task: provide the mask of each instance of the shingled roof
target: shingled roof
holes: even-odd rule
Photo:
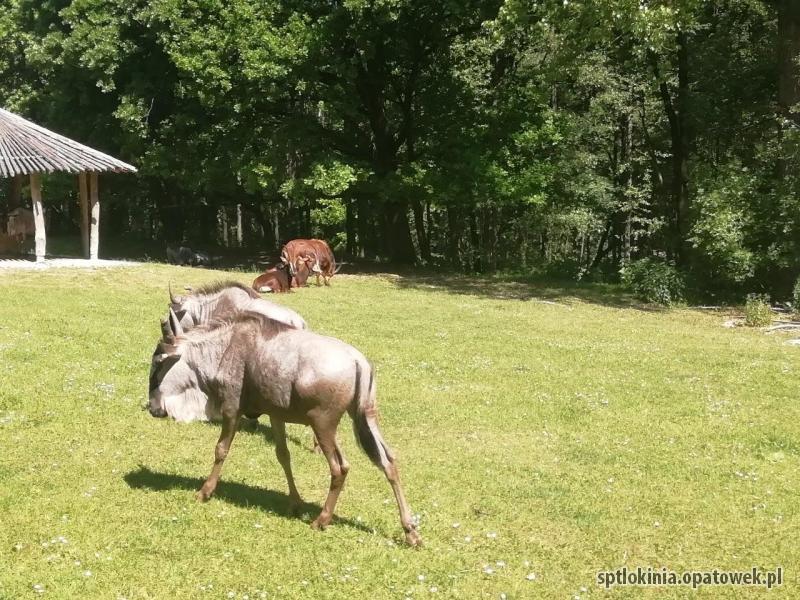
[[[0,109],[0,178],[26,174],[58,171],[75,173],[84,172],[137,172],[135,167],[42,127],[4,109]]]

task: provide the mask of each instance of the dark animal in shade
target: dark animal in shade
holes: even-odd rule
[[[395,457],[378,430],[374,368],[359,351],[340,340],[293,328],[259,314],[240,313],[230,321],[212,323],[184,332],[176,315],[171,310],[168,319],[162,326],[163,335],[152,356],[148,410],[155,417],[181,417],[201,411],[205,415],[221,415],[222,431],[215,449],[215,459],[211,473],[197,494],[200,500],[208,500],[216,488],[222,467],[242,417],[266,414],[270,417],[278,460],[286,475],[291,503],[296,507],[302,502],[293,478],[285,432],[285,422],[307,424],[313,429],[330,469],[330,488],[321,513],[311,525],[322,529],[331,523],[338,498],[350,468],[336,439],[336,430],[343,414],[348,412],[353,422],[357,441],[373,463],[383,470],[394,492],[407,544],[416,545],[421,543],[400,483]]]

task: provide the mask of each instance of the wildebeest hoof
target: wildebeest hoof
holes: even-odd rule
[[[201,489],[196,494],[196,499],[200,502],[206,502],[210,499],[211,495],[212,494],[208,493]]]
[[[406,542],[409,546],[416,547],[422,547],[422,539],[420,535],[419,535],[417,531],[413,529],[405,533],[405,538]]]
[[[297,516],[301,514],[303,508],[303,504],[302,500],[296,500],[294,501],[290,501],[288,509],[290,515]]]
[[[311,528],[315,530],[321,530],[319,531],[325,530],[330,523],[331,518],[324,518],[320,516],[311,523]]]

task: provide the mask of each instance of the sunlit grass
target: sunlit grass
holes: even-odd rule
[[[786,568],[785,595],[797,593],[800,468],[799,350],[758,331],[721,328],[721,316],[688,310],[645,312],[603,288],[563,290],[462,279],[418,280],[392,276],[336,276],[330,289],[312,287],[275,298],[301,312],[315,330],[339,337],[360,348],[377,366],[382,433],[397,452],[408,499],[420,520],[425,546],[418,551],[404,547],[390,487],[354,444],[349,421],[343,421],[340,436],[352,469],[337,509],[339,521],[322,534],[309,528],[328,487],[327,465],[311,448],[310,431],[290,425],[290,446],[298,487],[310,506],[300,519],[288,517],[284,478],[264,426],[237,435],[215,499],[199,505],[192,494],[210,470],[218,427],[156,420],[143,411],[149,363],[167,301],[166,284],[195,284],[225,276],[219,272],[150,265],[138,269],[1,274],[0,279],[0,597],[249,598],[501,597],[588,597],[606,595],[595,582],[596,571],[625,565],[696,569]],[[686,596],[688,589],[615,589],[615,597]],[[758,590],[714,587],[697,595],[738,597]],[[234,277],[249,284],[253,276],[237,272]]]

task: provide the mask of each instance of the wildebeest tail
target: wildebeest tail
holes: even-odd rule
[[[353,420],[356,439],[359,445],[376,466],[383,468],[394,462],[394,455],[382,437],[377,424],[377,409],[375,403],[375,394],[374,369],[370,363],[362,365],[360,361],[356,361],[355,388],[354,395],[349,411]]]

